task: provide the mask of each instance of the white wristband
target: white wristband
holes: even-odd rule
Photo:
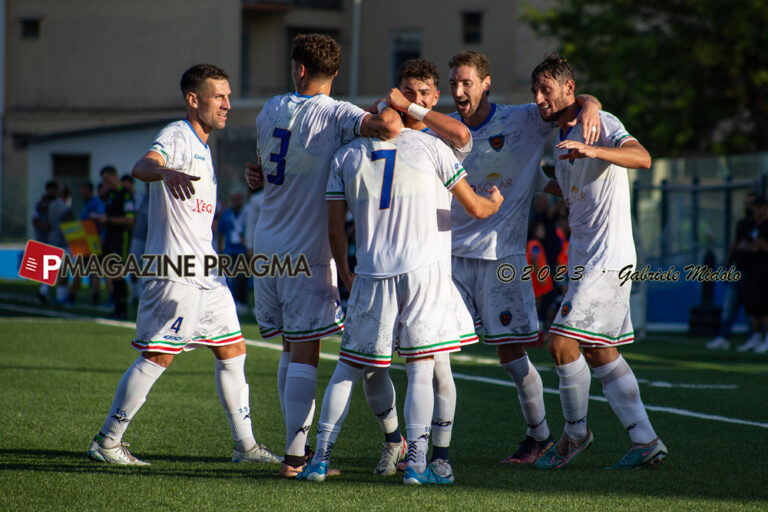
[[[420,121],[423,119],[430,110],[415,103],[411,103],[408,108],[408,114]]]
[[[382,101],[377,104],[377,109],[379,114],[381,114],[381,113],[384,109],[389,107],[389,105],[386,101]]]

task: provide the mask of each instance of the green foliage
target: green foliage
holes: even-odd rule
[[[642,2],[627,0],[554,0],[552,8],[540,10],[529,5],[524,8],[523,18],[537,34],[560,42],[560,53],[567,58],[576,71],[577,91],[588,92],[599,98],[606,110],[616,114],[633,134],[657,157],[697,152],[733,153],[768,148],[768,29],[768,2],[757,0],[730,2],[719,0],[650,0]]]

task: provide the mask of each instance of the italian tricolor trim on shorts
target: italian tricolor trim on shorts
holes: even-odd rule
[[[188,342],[188,340],[178,342],[174,342],[165,340],[157,341],[146,341],[134,339],[131,343],[132,347],[140,351],[148,351],[165,353],[170,354],[177,354],[181,353]]]
[[[260,334],[263,339],[267,339],[282,335],[283,333],[282,328],[266,328],[262,329],[260,326]]]
[[[634,332],[627,333],[614,337],[607,335],[574,328],[560,324],[552,324],[548,332],[576,339],[583,345],[589,345],[612,346],[630,343],[634,341]]]
[[[479,338],[477,334],[473,332],[474,333],[465,334],[460,336],[460,344],[461,346],[473,344],[478,342]]]
[[[380,355],[368,354],[347,349],[342,347],[339,354],[339,358],[346,361],[364,365],[384,368],[390,366],[392,355]]]
[[[514,343],[528,343],[538,341],[539,331],[531,331],[533,332],[519,334],[513,333],[497,335],[485,335],[484,340],[484,344],[495,345]]]
[[[344,317],[338,321],[325,327],[317,329],[305,331],[289,331],[283,330],[282,332],[286,341],[293,342],[297,342],[310,341],[323,338],[343,330],[344,326]]]
[[[345,193],[343,192],[338,192],[326,191],[325,195],[325,199],[328,200],[345,200]]]
[[[240,330],[235,332],[223,335],[209,338],[205,337],[199,337],[191,339],[190,343],[204,344],[207,345],[220,346],[235,343],[243,340],[244,339]]]
[[[418,347],[409,347],[405,348],[401,346],[398,347],[398,351],[400,356],[408,358],[409,357],[418,357],[425,356],[441,352],[455,352],[460,350],[461,346],[460,340],[450,340],[452,341],[441,342],[430,345]]]

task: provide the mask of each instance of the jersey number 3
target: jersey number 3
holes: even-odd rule
[[[388,149],[386,150],[376,150],[371,153],[371,159],[373,162],[384,158],[384,171],[380,196],[379,210],[389,209],[391,204],[392,187],[396,158],[396,149]]]
[[[284,184],[286,163],[285,158],[288,151],[289,143],[291,135],[291,131],[280,128],[275,128],[272,136],[276,138],[280,139],[280,147],[278,153],[271,153],[269,157],[270,162],[273,162],[277,164],[275,173],[267,175],[267,181],[275,185],[280,185]]]

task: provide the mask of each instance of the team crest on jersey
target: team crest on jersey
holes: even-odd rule
[[[564,317],[568,315],[572,308],[571,302],[567,302],[562,305],[561,311],[561,315]]]
[[[500,313],[499,317],[501,324],[505,326],[509,325],[512,319],[512,317],[511,312],[507,310]]]
[[[504,144],[505,138],[503,134],[500,134],[489,137],[489,142],[492,148],[497,152],[501,150]]]

